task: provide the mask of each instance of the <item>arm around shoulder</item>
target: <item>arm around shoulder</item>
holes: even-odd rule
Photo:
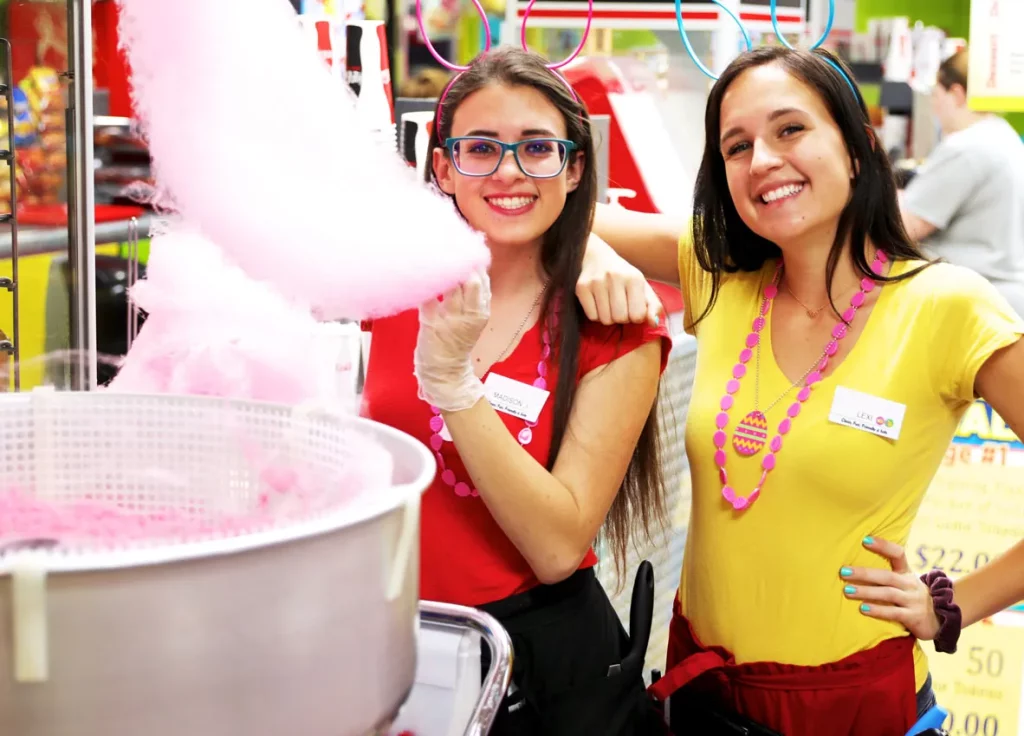
[[[608,244],[617,254],[644,273],[647,278],[674,285],[679,284],[678,261],[678,250],[681,238],[689,226],[688,219],[659,214],[634,212],[619,206],[597,204],[593,226],[593,233]]]

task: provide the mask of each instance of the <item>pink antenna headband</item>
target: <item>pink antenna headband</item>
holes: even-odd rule
[[[422,10],[422,0],[416,0],[416,11],[417,21],[427,49],[434,59],[445,68],[456,73],[446,86],[440,97],[434,122],[435,130],[439,131],[441,110],[449,90],[461,74],[469,70],[471,65],[457,65],[446,60],[436,51],[429,38]],[[572,62],[582,51],[590,32],[593,15],[593,0],[588,0],[588,12],[586,24],[579,44],[573,52],[561,62],[546,64],[547,68],[567,87],[578,103],[579,98],[574,89],[558,70]],[[491,50],[492,42],[489,22],[485,11],[478,0],[472,0],[474,6],[483,23],[485,32],[485,43],[484,54]],[[520,38],[522,50],[529,52],[526,35],[529,16],[536,0],[530,0],[522,18]]]

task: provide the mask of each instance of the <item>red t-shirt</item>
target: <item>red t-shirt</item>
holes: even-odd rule
[[[459,496],[437,475],[423,497],[421,529],[421,595],[423,599],[473,606],[500,600],[540,584],[528,563],[503,532],[479,496]],[[412,309],[390,318],[374,320],[371,325],[372,343],[364,388],[362,415],[405,432],[429,446],[432,413],[428,404],[418,398],[412,360],[418,332],[418,312]],[[667,362],[672,343],[664,326],[656,328],[641,325],[609,326],[589,322],[582,324],[578,378],[652,340],[662,339],[662,372]],[[489,371],[531,385],[537,377],[542,348],[541,321],[526,333],[514,351],[503,361],[495,364]],[[554,388],[557,384],[557,354],[551,356],[547,381],[551,394],[542,409],[526,451],[542,465],[547,465],[553,425]],[[454,472],[457,480],[473,485],[451,441],[445,442],[440,451],[446,466]],[[499,416],[514,436],[525,427],[523,420],[498,411]],[[598,562],[591,549],[581,564],[581,570]]]

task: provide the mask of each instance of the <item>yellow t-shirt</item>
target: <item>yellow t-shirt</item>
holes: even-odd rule
[[[988,357],[1024,334],[1024,324],[988,282],[971,270],[937,263],[907,280],[884,286],[859,339],[840,365],[818,385],[794,422],[759,498],[751,508],[738,515],[722,497],[712,438],[721,398],[776,264],[770,261],[759,273],[724,274],[715,307],[694,329],[698,347],[695,381],[685,429],[686,452],[690,461],[693,501],[679,594],[682,608],[703,644],[725,646],[739,662],[768,661],[798,665],[830,663],[906,633],[901,626],[867,617],[844,594],[839,572],[842,565],[883,566],[885,561],[862,547],[862,539],[869,534],[905,545],[918,508],[963,415],[972,401],[976,373]],[[907,406],[899,440],[891,440],[828,421],[837,385]],[[730,412],[727,470],[731,486],[746,497],[758,483],[762,454],[743,459],[732,449],[731,430],[753,407],[754,363],[752,359]],[[710,294],[711,276],[699,267],[687,232],[680,243],[679,266],[684,304],[693,316],[701,314]],[[760,389],[762,409],[790,386],[772,356],[770,319],[762,333]],[[795,390],[767,413],[770,438],[795,397]],[[918,645],[915,663],[919,688],[927,676],[927,659]],[[904,273],[920,263],[895,262],[891,274]]]

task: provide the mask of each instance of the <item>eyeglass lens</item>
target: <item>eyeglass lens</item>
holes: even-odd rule
[[[556,176],[563,170],[566,154],[565,145],[561,142],[549,140],[528,140],[518,142],[515,148],[515,155],[521,169],[527,176],[542,178]],[[467,138],[457,141],[454,147],[454,159],[456,167],[463,175],[476,176],[487,176],[492,174],[498,169],[504,154],[502,146],[492,140]]]

